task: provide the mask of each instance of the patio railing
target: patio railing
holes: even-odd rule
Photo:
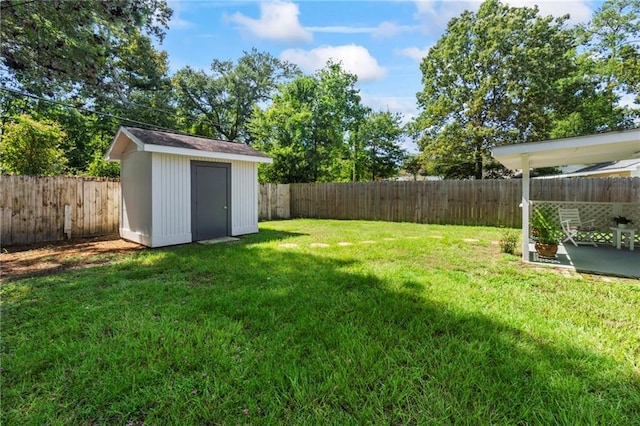
[[[531,201],[530,203],[532,212],[537,209],[542,210],[560,229],[559,209],[564,208],[578,208],[581,220],[586,221],[594,220],[594,225],[597,230],[593,235],[595,241],[599,243],[611,243],[613,240],[613,233],[610,228],[616,225],[612,219],[617,216],[624,216],[633,221],[632,227],[637,229],[640,228],[640,203],[617,203],[595,202],[543,201]],[[640,232],[635,232],[635,242],[640,244]]]

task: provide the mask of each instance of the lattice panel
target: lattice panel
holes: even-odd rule
[[[615,225],[613,217],[622,215],[632,220],[634,225],[630,225],[639,230],[635,235],[635,241],[640,244],[640,203],[611,203],[589,202],[561,202],[539,201],[531,201],[531,214],[535,210],[542,210],[554,223],[560,229],[560,221],[558,212],[560,208],[578,208],[581,221],[585,222],[593,219],[597,231],[593,234],[595,242],[602,243],[611,243],[613,240],[613,232],[609,229]],[[577,240],[585,241],[584,235],[578,234]]]

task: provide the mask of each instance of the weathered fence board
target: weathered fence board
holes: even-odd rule
[[[457,181],[338,183],[308,184],[264,184],[259,186],[259,220],[285,219],[292,217],[374,220],[404,222],[521,227],[521,180],[508,180]],[[0,180],[0,244],[8,245],[59,240],[65,238],[65,204],[71,212],[71,236],[76,237],[112,234],[118,232],[120,212],[120,184],[118,180],[65,177],[38,177],[1,175]],[[536,179],[531,182],[531,200],[622,203],[640,203],[640,178],[576,178],[570,179]]]
[[[259,188],[259,220],[265,220],[286,219],[290,217],[290,197],[289,185],[285,184],[262,184]]]
[[[419,182],[374,182],[303,184],[292,184],[288,186],[290,191],[290,217],[375,220],[424,223],[521,227],[521,180],[515,179],[501,180],[450,180]],[[635,203],[640,202],[640,178],[570,178],[564,179],[536,179],[531,181],[531,200]],[[267,211],[268,207],[262,206],[260,211]],[[263,214],[260,219],[268,219]],[[261,202],[268,201],[261,197]]]
[[[71,229],[70,236],[75,237],[106,235],[118,232],[119,217],[120,186],[118,180],[69,177],[2,176],[0,178],[0,242],[3,246],[10,245],[60,240],[65,238],[65,205],[70,206],[71,218]]]

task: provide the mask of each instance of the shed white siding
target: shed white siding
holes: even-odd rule
[[[223,160],[201,157],[190,157],[159,153],[135,152],[135,156],[141,158],[137,161],[129,161],[133,157],[127,156],[127,160],[122,162],[122,178],[128,178],[127,193],[136,207],[129,212],[123,207],[123,213],[121,235],[125,238],[153,247],[187,243],[192,242],[191,223],[191,161],[221,162],[231,164],[231,235],[235,236],[258,232],[258,198],[257,163]],[[126,200],[123,192],[123,205]]]
[[[120,234],[123,238],[152,247],[189,243],[193,241],[192,228],[192,165],[194,161],[229,164],[230,174],[223,179],[230,179],[228,198],[228,218],[231,225],[207,234],[194,233],[199,238],[222,233],[234,236],[258,232],[258,163],[268,163],[272,160],[262,153],[245,145],[194,136],[121,126],[105,156],[108,160],[121,162],[122,202]],[[203,197],[207,209],[217,206],[216,194],[198,192],[198,197]],[[204,210],[197,215],[207,218],[209,210]],[[216,220],[224,220],[225,216],[218,214]],[[216,214],[211,214],[212,221]]]
[[[258,232],[258,196],[259,189],[258,184],[257,167],[257,163],[231,161],[231,178],[232,226],[232,235],[239,235]]]
[[[149,153],[137,151],[133,144],[127,151],[121,164],[121,181],[127,181],[128,185],[122,185],[121,192],[121,216],[120,233],[123,238],[146,245],[151,245],[152,225],[152,208],[151,204],[152,198],[151,192],[152,180],[151,171],[152,159]]]
[[[192,241],[191,224],[191,195],[190,172],[190,157],[153,153],[152,174],[153,186],[152,190],[153,216],[152,224],[153,232],[153,247],[187,243]]]

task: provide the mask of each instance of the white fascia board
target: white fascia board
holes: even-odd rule
[[[627,130],[629,131],[613,132],[600,134],[558,139],[536,142],[518,144],[496,147],[491,151],[498,155],[503,155],[530,153],[559,150],[560,149],[582,148],[590,146],[607,145],[613,143],[640,141],[640,129]]]
[[[192,149],[171,147],[149,144],[143,145],[143,151],[160,153],[194,157],[200,157],[224,160],[260,163],[272,163],[273,159],[266,157],[253,156],[214,152],[204,151]]]
[[[144,151],[144,143],[142,142],[127,130],[124,127],[120,127],[114,139],[108,148],[104,156],[105,160],[110,161],[121,161],[123,157],[127,143],[130,141],[134,143],[140,151]]]
[[[581,163],[592,164],[604,161],[614,161],[632,157],[636,152],[640,151],[640,129],[635,129],[630,131],[618,132],[530,143],[517,144],[493,148],[492,153],[493,157],[510,169],[514,169],[520,167],[522,155],[529,155],[530,161],[530,166],[534,168],[541,167],[556,166],[569,163]]]

